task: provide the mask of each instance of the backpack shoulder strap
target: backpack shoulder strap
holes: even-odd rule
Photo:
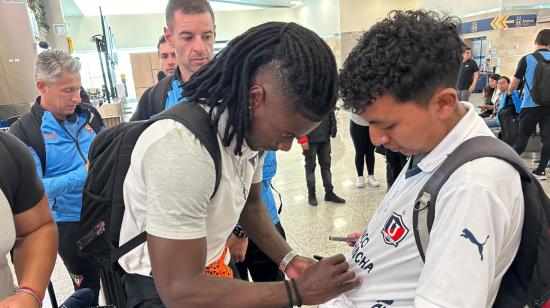
[[[214,161],[216,174],[215,187],[212,197],[217,191],[221,177],[221,154],[217,137],[217,130],[212,123],[210,116],[201,105],[194,103],[185,103],[183,104],[178,104],[174,106],[160,116],[156,117],[155,120],[160,119],[171,119],[180,122],[190,130],[200,141],[205,147]]]
[[[217,130],[213,125],[207,112],[198,104],[190,103],[178,104],[172,107],[169,111],[165,112],[158,116],[151,119],[148,123],[150,124],[158,120],[169,119],[179,122],[189,129],[200,141],[204,146],[214,161],[214,167],[216,171],[216,180],[213,192],[211,198],[215,195],[220,184],[221,174],[221,156],[220,147],[218,143]],[[129,252],[133,249],[142,244],[147,240],[147,233],[144,231],[139,234],[111,252],[111,261],[114,263],[121,257]],[[163,80],[168,78],[166,76]]]
[[[430,232],[434,221],[436,206],[436,202],[439,191],[454,171],[467,162],[484,157],[494,157],[505,161],[514,167],[520,174],[520,176],[530,182],[531,180],[530,173],[527,169],[522,160],[511,147],[496,138],[487,136],[479,136],[470,139],[461,144],[458,148],[454,150],[428,180],[417,196],[415,203],[413,214],[413,227],[416,244],[421,256],[422,260],[425,260],[425,253],[429,242]]]
[[[199,105],[195,103],[186,103],[184,104],[178,104],[172,107],[169,111],[151,119],[148,123],[152,123],[159,120],[166,119],[171,119],[180,122],[190,130],[200,141],[205,147],[214,161],[216,174],[215,187],[211,197],[213,197],[217,191],[221,178],[221,154],[217,138],[217,130],[212,124],[210,117],[206,111]],[[141,233],[111,252],[111,262],[116,262],[119,258],[146,241],[147,235],[145,231]],[[166,76],[163,80],[168,78]]]
[[[151,107],[150,109],[153,115],[155,115],[165,110],[167,95],[171,88],[174,80],[174,73],[172,75],[165,77],[159,81],[149,93],[149,102]]]
[[[26,140],[22,140],[29,146],[32,147],[37,154],[40,160],[42,169],[42,174],[45,175],[46,165],[46,154],[45,145],[42,133],[39,124],[33,116],[32,111],[23,115],[20,119],[21,123],[21,127]]]
[[[98,134],[105,125],[104,125],[102,117],[98,110],[92,105],[89,103],[85,103],[83,102],[80,104],[84,110],[89,113],[89,116],[88,123],[95,133]]]
[[[534,52],[533,55],[537,62],[538,63],[544,63],[542,62],[550,63],[550,60],[548,60],[538,51],[536,52]]]

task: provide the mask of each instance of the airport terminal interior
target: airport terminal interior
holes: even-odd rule
[[[157,43],[166,25],[164,11],[168,0],[7,0],[0,3],[0,129],[6,130],[22,114],[28,111],[38,94],[34,72],[37,54],[49,49],[61,49],[78,58],[82,66],[80,71],[82,87],[87,90],[91,104],[97,107],[108,128],[129,121],[144,91],[157,83],[157,75],[162,71],[157,51]],[[550,3],[546,0],[465,0],[461,1],[441,0],[227,0],[223,1],[210,1],[215,17],[216,32],[214,54],[218,53],[234,38],[248,29],[269,21],[294,22],[312,30],[326,42],[334,54],[338,68],[342,68],[345,60],[363,33],[393,10],[424,9],[460,17],[462,37],[466,45],[471,48],[472,58],[480,68],[479,79],[469,100],[476,108],[484,104],[483,91],[493,73],[512,78],[521,57],[535,50],[534,39],[541,30],[550,28]],[[285,230],[288,243],[301,255],[310,257],[314,255],[329,256],[339,253],[346,255],[352,250],[345,243],[329,240],[329,236],[344,236],[351,232],[363,230],[388,189],[386,156],[375,152],[374,176],[368,179],[365,167],[364,183],[359,183],[355,165],[355,151],[350,132],[350,115],[339,99],[336,110],[337,134],[331,140],[331,169],[334,193],[346,200],[343,204],[324,200],[323,181],[318,163],[315,172],[317,205],[311,205],[306,179],[305,162],[300,144],[296,140],[288,152],[276,151],[277,171],[272,183],[276,206],[281,207],[280,220]],[[58,302],[62,302],[74,292],[71,280],[59,255],[51,279]],[[540,157],[541,138],[535,133],[521,156],[530,169],[534,169]],[[540,180],[545,192],[550,192],[550,180]],[[47,296],[43,307],[52,307]],[[100,304],[106,300],[102,294]]]

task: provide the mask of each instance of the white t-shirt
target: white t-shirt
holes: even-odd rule
[[[349,116],[351,121],[356,124],[362,126],[369,126],[369,124],[362,116],[355,113],[351,111],[349,111]]]
[[[502,93],[501,92],[499,89],[495,89],[491,98],[491,102],[496,105],[501,102],[499,102],[499,97],[500,97]]]
[[[173,120],[160,120],[151,125],[140,136],[132,153],[130,168],[124,182],[124,199],[126,207],[120,233],[120,241],[121,245],[145,230],[149,234],[163,238],[179,240],[206,238],[207,246],[206,266],[219,259],[223,252],[226,241],[237,223],[247,197],[251,184],[261,182],[262,170],[258,152],[253,151],[243,144],[242,156],[237,156],[233,153],[235,141],[228,147],[223,146],[220,136],[223,132],[223,124],[218,127],[218,141],[221,153],[221,180],[215,196],[210,200],[215,184],[215,169],[213,160],[207,150],[193,134],[182,124]],[[119,263],[126,272],[144,275],[150,275],[151,269],[147,246],[143,244],[119,259]],[[220,123],[225,123],[227,118],[227,112],[220,118]]]
[[[441,189],[438,196],[434,222],[426,255],[426,264],[422,262],[415,242],[412,219],[414,203],[421,188],[449,154],[464,141],[476,136],[493,136],[471,104],[462,102],[468,109],[467,113],[442,141],[413,168],[405,167],[375,212],[361,238],[347,257],[350,269],[363,279],[362,285],[357,289],[348,292],[320,306],[322,307],[489,307],[494,301],[503,275],[513,260],[519,246],[523,221],[523,198],[519,174],[511,165],[494,158],[480,158],[458,168]]]

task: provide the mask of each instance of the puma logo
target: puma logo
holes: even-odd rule
[[[475,237],[471,231],[466,228],[464,228],[460,236],[465,238],[478,247],[478,250],[480,254],[481,260],[482,262],[483,260],[483,249],[489,237],[489,235],[487,236],[485,241],[482,243],[479,242]]]

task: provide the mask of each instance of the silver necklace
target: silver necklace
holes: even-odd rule
[[[232,165],[234,170],[238,177],[242,186],[242,191],[244,200],[246,201],[248,196],[248,191],[246,187],[246,185],[243,174],[245,173],[241,165],[240,168],[237,167],[236,163],[235,165],[235,159],[236,159],[232,154],[231,159]],[[242,171],[240,172],[239,173],[239,169]],[[239,164],[240,166],[240,161]]]

